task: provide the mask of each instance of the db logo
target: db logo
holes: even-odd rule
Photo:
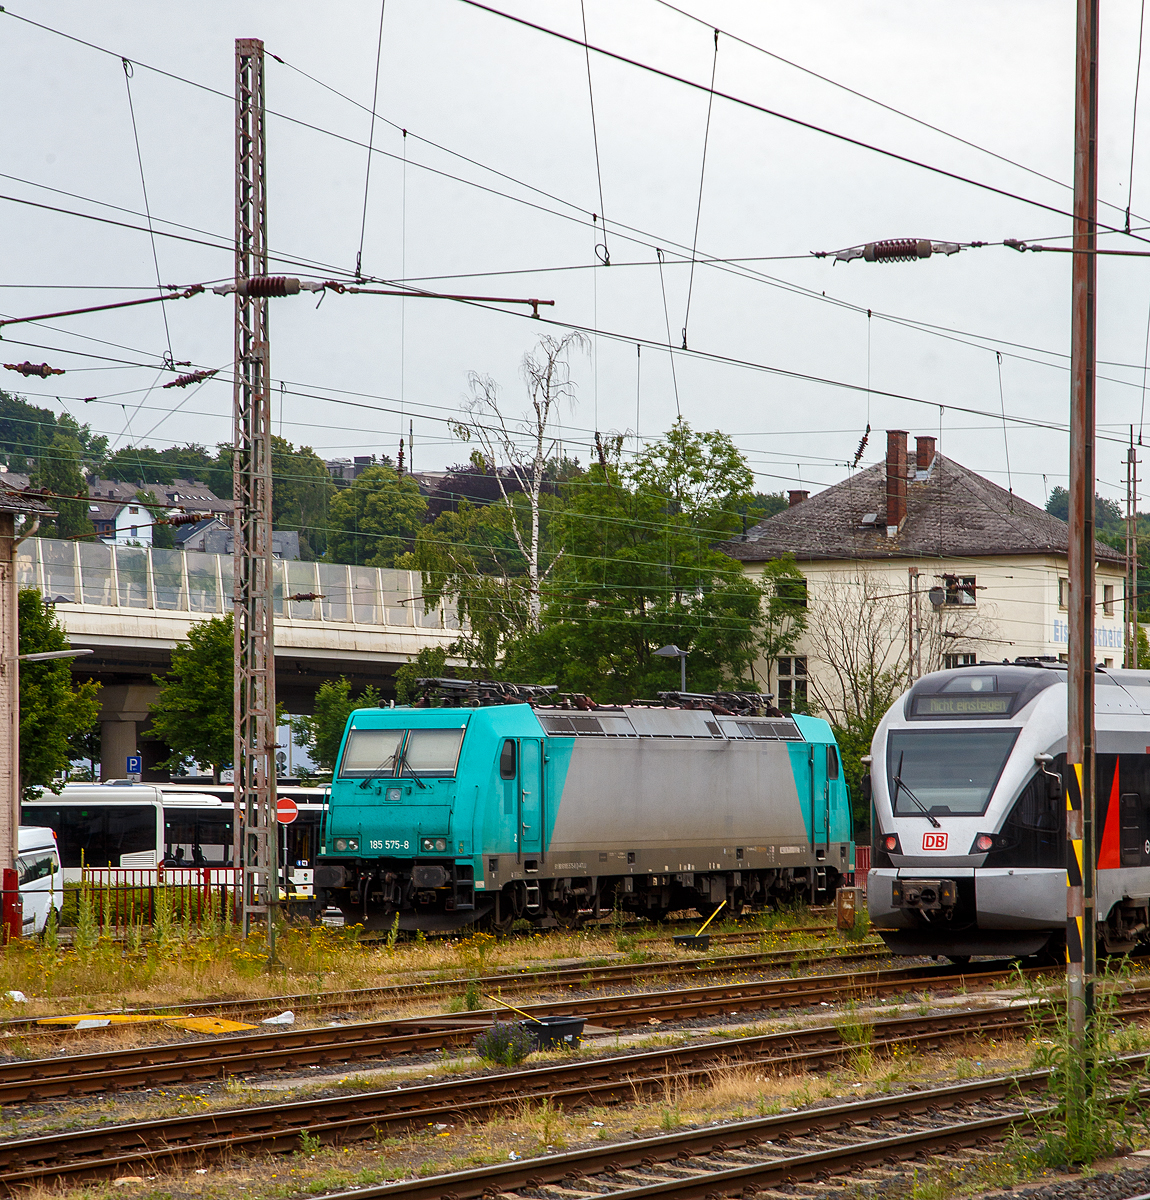
[[[945,831],[939,832],[936,831],[932,832],[924,832],[922,842],[922,849],[925,851],[943,851],[947,849],[948,833]]]

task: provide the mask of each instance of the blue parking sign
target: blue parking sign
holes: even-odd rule
[[[142,756],[138,755],[131,755],[126,757],[126,774],[130,776],[133,775],[138,775],[142,773]]]

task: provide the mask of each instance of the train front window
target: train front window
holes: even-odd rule
[[[354,729],[349,732],[340,768],[340,777],[364,779],[374,775],[393,775],[404,731],[397,729]]]
[[[461,727],[453,729],[425,729],[413,730],[408,738],[403,761],[403,771],[419,775],[454,776],[464,731]]]
[[[889,734],[886,763],[888,791],[896,814],[902,816],[925,815],[924,810],[934,817],[980,815],[985,811],[1018,734],[1018,729],[951,729],[935,730],[894,731]]]

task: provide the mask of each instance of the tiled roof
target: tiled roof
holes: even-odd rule
[[[886,464],[877,464],[757,524],[745,536],[717,547],[736,559],[749,562],[766,561],[790,552],[799,560],[970,557],[1028,554],[1067,554],[1068,526],[1057,518],[941,454],[936,454],[928,472],[910,476],[907,485],[907,517],[896,537],[886,536]],[[1112,548],[1096,542],[1097,558],[1109,562],[1122,562],[1124,556]],[[868,514],[878,515],[870,526],[862,524]]]

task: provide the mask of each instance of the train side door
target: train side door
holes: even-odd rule
[[[542,852],[543,790],[543,758],[541,741],[534,739],[521,739],[519,743],[520,756],[519,769],[519,846],[521,855]]]
[[[829,787],[827,767],[827,756],[824,746],[815,744],[810,746],[811,760],[811,841],[817,858],[825,858],[828,844]]]

